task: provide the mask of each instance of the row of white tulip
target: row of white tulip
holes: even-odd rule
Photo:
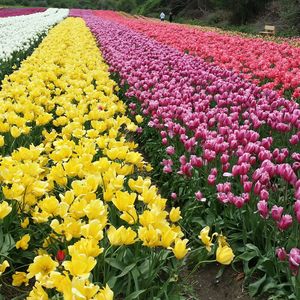
[[[70,10],[66,9],[62,9],[50,8],[44,12],[21,16],[11,17],[4,18],[0,19],[0,69],[1,67],[1,61],[3,62],[11,60],[13,53],[22,51],[26,51],[29,47],[35,43],[42,34],[46,34],[50,28],[61,21],[68,16]]]

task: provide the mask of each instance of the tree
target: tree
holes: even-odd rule
[[[135,0],[119,0],[117,4],[117,9],[122,11],[129,12],[133,11],[136,7],[137,4]]]

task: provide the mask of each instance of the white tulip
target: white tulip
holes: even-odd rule
[[[45,11],[41,13],[37,13],[29,15],[3,18],[0,18],[0,69],[1,67],[1,61],[7,61],[12,58],[12,53],[19,51],[25,51],[32,45],[37,41],[40,36],[47,33],[51,27],[57,24],[67,17],[69,13],[69,9],[62,9],[50,8]]]

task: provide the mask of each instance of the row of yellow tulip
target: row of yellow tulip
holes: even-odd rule
[[[106,247],[138,244],[142,247],[160,247],[173,254],[179,260],[187,254],[187,241],[177,223],[181,218],[179,208],[172,208],[169,213],[166,209],[166,200],[161,197],[149,178],[140,176],[151,169],[135,149],[138,145],[126,139],[126,133],[137,130],[137,126],[125,116],[126,107],[114,93],[118,88],[113,80],[109,78],[108,66],[104,63],[93,37],[82,19],[69,18],[54,28],[30,58],[22,63],[21,68],[5,79],[0,92],[0,125],[2,153],[0,164],[0,180],[4,200],[0,205],[0,225],[5,232],[5,223],[10,222],[12,237],[17,242],[8,255],[9,259],[2,263],[2,273],[10,264],[13,269],[18,269],[13,275],[13,286],[27,285],[31,278],[35,278],[35,284],[27,299],[47,299],[57,293],[63,295],[64,299],[113,299],[113,291],[107,286],[102,289],[91,281],[91,274]],[[16,263],[12,255],[22,256],[22,252],[37,253],[28,268]]]

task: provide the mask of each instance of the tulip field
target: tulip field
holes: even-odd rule
[[[222,275],[226,267],[239,271],[248,295],[256,299],[300,299],[300,49],[295,39],[269,40],[141,18],[134,18],[117,12],[73,9],[1,8],[0,13],[0,295],[4,299],[22,299],[169,300],[200,299],[188,290],[189,278],[203,267],[217,266],[219,271],[215,276],[219,280],[227,280]]]

